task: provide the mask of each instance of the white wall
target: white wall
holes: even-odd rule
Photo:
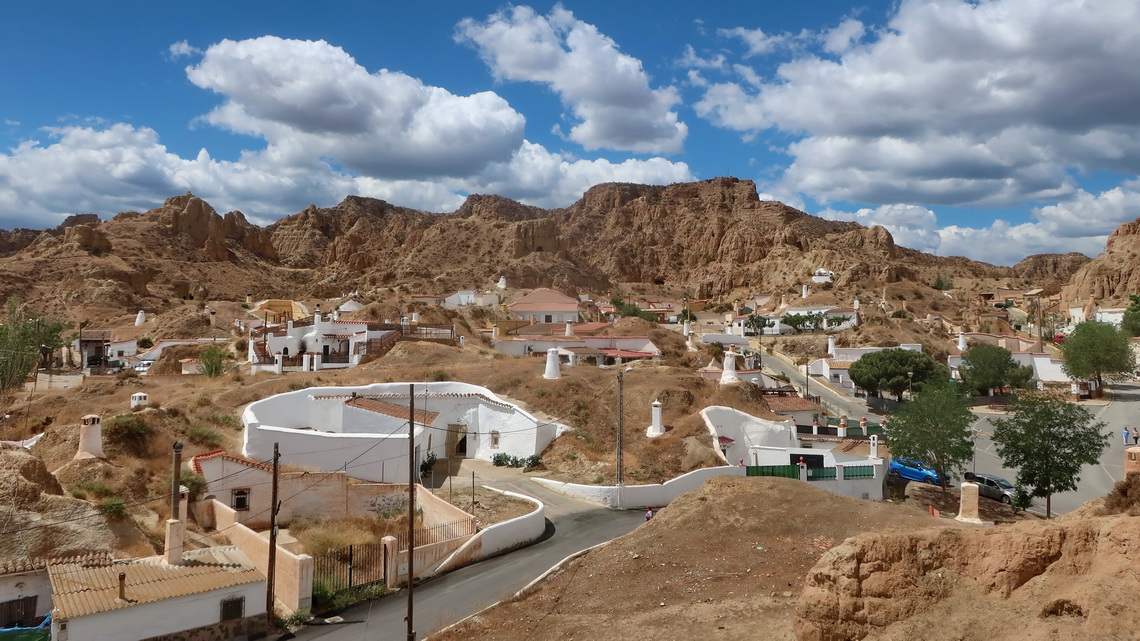
[[[752,447],[761,446],[788,448],[798,447],[799,443],[793,420],[772,421],[755,417],[735,409],[723,406],[710,406],[699,412],[712,437],[712,441],[719,453],[720,449],[717,437],[724,436],[734,439],[734,443],[729,446],[724,456],[727,464],[734,464],[743,459],[747,463],[751,460],[750,451]]]
[[[374,481],[407,482],[407,445],[406,420],[344,407],[342,398],[339,407],[367,416],[368,421],[345,426],[343,434],[325,430],[331,427],[316,422],[333,423],[328,403],[313,401],[314,390],[306,389],[277,395],[248,405],[242,417],[245,426],[243,452],[249,458],[264,460],[272,457],[273,442],[279,442],[282,461],[332,472],[349,464],[348,476]],[[559,434],[570,429],[566,426],[541,422],[525,411],[502,401],[486,388],[456,382],[416,383],[415,392],[428,395],[417,401],[417,408],[440,413],[431,426],[418,426],[415,435],[421,458],[426,455],[429,434],[436,456],[444,456],[447,423],[459,423],[468,425],[468,456],[488,461],[499,452],[517,456],[528,456],[540,453]],[[318,394],[327,396],[406,394],[409,386],[403,382],[355,387],[321,387]],[[490,430],[500,431],[500,446],[496,450],[491,447]],[[476,394],[496,402],[486,402]]]
[[[483,486],[487,489],[512,497],[528,501],[536,506],[533,511],[525,515],[486,527],[469,540],[460,548],[445,560],[433,571],[432,575],[444,573],[530,544],[537,540],[544,534],[546,526],[543,503],[536,498],[491,487]]]
[[[52,611],[52,593],[50,581],[46,570],[22,573],[15,573],[0,575],[0,602],[4,602],[31,596],[38,596],[35,614],[37,616],[44,616]]]
[[[174,633],[220,622],[221,600],[237,597],[245,597],[245,616],[253,616],[265,612],[266,582],[262,580],[247,584],[153,602],[145,603],[109,611],[68,619],[66,636],[57,633],[60,621],[53,621],[53,639],[65,639],[69,641],[129,641]]]
[[[532,479],[553,490],[584,500],[611,507],[638,508],[664,506],[681,494],[701,486],[707,479],[718,476],[745,476],[747,468],[736,466],[723,466],[695,470],[661,484],[624,486],[620,489],[614,486],[599,486],[575,484],[540,478]]]

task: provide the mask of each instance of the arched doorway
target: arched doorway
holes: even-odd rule
[[[446,449],[446,456],[449,458],[465,458],[467,454],[467,424],[448,424],[447,430]]]

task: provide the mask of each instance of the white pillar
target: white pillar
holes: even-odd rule
[[[965,352],[967,349],[967,343],[966,338],[964,332],[960,332],[958,336],[957,347],[960,352]]]
[[[801,293],[801,298],[807,298],[809,294],[809,289],[807,284],[803,284],[802,286]]]
[[[136,326],[140,326],[144,324],[146,320],[146,315],[144,310],[139,310],[136,317],[134,324]]]
[[[275,353],[275,361],[274,370],[277,375],[283,374],[283,358],[281,353]]]
[[[870,451],[869,458],[878,458],[879,439],[879,435],[870,435]]]
[[[858,298],[856,297],[853,302],[853,309],[857,311],[859,310],[860,306],[860,302]]]
[[[106,458],[102,448],[101,433],[101,417],[92,414],[82,417],[81,422],[79,448],[73,459],[77,460],[93,458]]]
[[[688,337],[692,335],[691,321],[687,319],[684,321],[682,335]]]
[[[501,331],[500,327],[498,323],[494,323],[492,329],[492,338],[496,339],[501,338]]]
[[[835,336],[828,336],[828,342],[827,353],[832,356],[836,355],[835,354],[836,344],[836,340]]]
[[[730,350],[724,354],[722,374],[720,380],[720,385],[738,383],[739,379],[736,373],[735,365],[736,353]]]
[[[459,338],[460,347],[465,347],[466,337],[461,335]]]
[[[184,522],[180,520],[170,519],[166,521],[166,531],[164,557],[164,562],[168,565],[182,565],[182,555],[184,546],[185,532]]]
[[[568,337],[571,337],[575,336],[574,325],[572,322],[566,322],[565,326],[564,335]]]
[[[302,364],[301,371],[305,372],[312,371],[311,367],[312,359],[312,354],[305,352],[302,355]]]
[[[498,280],[497,287],[498,289],[503,290],[507,288],[507,282],[505,276],[503,276]]]
[[[546,369],[543,378],[552,380],[560,378],[560,364],[557,348],[551,348],[547,350]]]
[[[418,324],[420,321],[420,316],[418,312],[413,312],[411,316],[411,322],[414,324]]]
[[[659,400],[655,400],[651,405],[651,409],[652,423],[647,430],[647,437],[651,438],[663,435],[664,431],[662,423],[662,405]]]
[[[311,371],[317,371],[322,369],[323,356],[323,352],[319,352],[312,355],[311,367]]]

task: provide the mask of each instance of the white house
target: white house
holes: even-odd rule
[[[874,453],[877,446],[872,446],[872,457],[861,457],[835,452],[829,449],[801,447],[792,421],[776,422],[758,418],[728,407],[711,406],[700,412],[713,439],[719,444],[722,455],[729,464],[738,464],[742,458],[746,466],[788,466],[804,459],[811,468],[834,468],[834,476],[811,481],[823,489],[841,495],[878,501],[883,499],[883,481],[886,470],[885,461]]]
[[[0,629],[16,627],[31,627],[37,624],[52,611],[51,588],[50,580],[43,562],[8,559],[0,563]]]
[[[537,322],[554,323],[570,322],[575,323],[579,321],[577,300],[552,289],[538,289],[507,305],[508,311],[517,318],[525,320],[533,320]]]
[[[371,341],[394,340],[399,332],[392,328],[385,328],[379,324],[362,321],[330,320],[317,311],[311,318],[287,322],[283,328],[270,329],[258,337],[251,337],[248,343],[247,357],[253,365],[252,371],[281,371],[288,367],[299,367],[304,371],[352,367],[359,364]]]
[[[572,366],[583,364],[587,359],[591,359],[597,364],[618,364],[633,360],[661,360],[662,356],[661,352],[647,336],[536,336],[523,335],[493,340],[493,345],[496,350],[515,356],[536,355],[545,355],[550,348],[559,349],[560,363]]]
[[[834,276],[834,272],[819,267],[813,274],[811,279],[813,283],[821,284],[831,282]]]
[[[272,456],[274,442],[279,442],[282,461],[328,471],[344,469],[354,478],[385,482],[406,482],[408,478],[409,386],[404,383],[385,383],[356,387],[319,387],[280,394],[248,405],[244,413],[244,456],[263,460]],[[559,424],[540,421],[516,406],[503,401],[485,388],[458,382],[414,383],[414,424],[415,470],[430,451],[440,458],[470,457],[490,461],[496,453],[525,457],[541,453],[556,436],[570,428]]]
[[[922,344],[901,344],[896,347],[835,347],[833,337],[829,342],[829,358],[818,359],[809,364],[809,372],[815,376],[822,376],[835,385],[852,391],[855,387],[848,374],[848,369],[864,355],[890,349],[899,349],[922,352]]]
[[[263,631],[265,627],[266,580],[244,554],[233,545],[184,552],[182,565],[168,565],[159,557],[114,561],[107,557],[92,556],[53,561],[48,566],[54,601],[52,636],[53,641],[131,641],[178,634],[180,638],[238,638]]]
[[[771,327],[765,328],[762,332],[766,335],[778,335],[796,332],[795,328],[783,322],[784,317],[795,314],[803,315],[819,313],[823,314],[825,318],[823,329],[830,331],[840,331],[858,326],[858,311],[853,307],[844,307],[832,305],[815,305],[807,306],[786,307],[779,315],[767,315],[776,323]],[[747,316],[739,316],[734,319],[732,324],[734,328],[740,328],[740,332],[733,333],[743,333],[746,329]],[[838,319],[837,325],[827,325],[827,319]]]
[[[1032,367],[1033,371],[1032,380],[1036,381],[1037,388],[1042,390],[1046,388],[1060,389],[1078,398],[1096,390],[1096,383],[1092,380],[1079,380],[1069,377],[1063,370],[1063,360],[1046,353],[1038,353],[1026,351],[1013,351],[1010,356],[1019,365]],[[948,356],[947,363],[953,379],[961,380],[960,368],[963,360],[961,353]]]

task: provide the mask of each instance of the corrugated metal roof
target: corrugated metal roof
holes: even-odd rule
[[[70,618],[119,609],[134,605],[261,581],[265,578],[236,546],[225,546],[187,552],[183,555],[183,565],[173,566],[164,564],[161,557],[115,561],[104,559],[75,559],[51,562],[48,567],[53,593],[53,603],[61,618]],[[119,573],[125,574],[125,600],[119,599]]]

